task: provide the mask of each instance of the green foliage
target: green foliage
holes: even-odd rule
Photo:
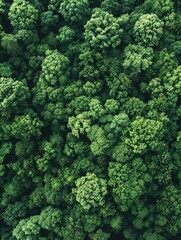
[[[9,154],[12,148],[12,144],[10,143],[4,143],[0,148],[0,176],[3,176],[4,174],[4,167],[3,162],[7,154]]]
[[[163,23],[158,17],[156,14],[145,14],[141,16],[135,24],[134,29],[134,36],[136,41],[140,44],[146,46],[152,47],[157,46],[163,34]]]
[[[27,207],[24,203],[20,202],[16,202],[15,204],[9,204],[8,207],[7,207],[2,215],[2,219],[4,220],[6,224],[11,226],[16,227],[18,224],[20,219],[21,219],[26,216],[27,208]]]
[[[3,77],[8,78],[12,76],[12,72],[11,65],[7,62],[3,62],[5,63],[0,63],[0,76]]]
[[[25,239],[26,240],[30,239],[35,240],[39,233],[40,229],[40,227],[38,223],[38,216],[33,216],[27,219],[24,219],[20,221],[13,231],[13,236],[17,237],[16,238],[16,239],[21,240]]]
[[[62,216],[62,212],[58,209],[50,207],[48,207],[44,209],[41,213],[39,219],[39,224],[40,224],[42,228],[49,230],[54,229],[55,232],[58,225],[60,226],[61,224]]]
[[[164,230],[168,231],[168,232],[174,236],[178,233],[179,233],[181,226],[181,221],[180,217],[181,211],[181,203],[180,194],[181,194],[180,190],[173,186],[168,186],[162,193],[159,198],[157,202],[157,210],[159,214],[161,214],[162,219],[159,221],[158,222],[159,225],[164,226]]]
[[[59,36],[58,34],[57,38],[60,42],[62,44],[67,44],[71,43],[71,42],[73,39],[75,35],[75,31],[71,28],[67,26],[65,26],[59,29]]]
[[[81,217],[84,212],[82,212],[80,208],[75,205],[75,207],[71,209],[70,213],[66,215],[64,224],[61,231],[63,239],[68,240],[70,239],[70,235],[71,236],[75,239],[79,240],[83,240],[85,238],[85,234],[83,230],[83,224],[81,220]]]
[[[71,128],[72,132],[73,135],[77,137],[79,137],[80,134],[82,134],[86,133],[90,131],[90,124],[91,122],[87,115],[88,115],[87,112],[82,112],[84,113],[78,114],[75,118],[74,116],[70,117],[69,118],[68,122],[68,126]]]
[[[107,185],[106,180],[99,178],[93,173],[87,173],[86,176],[84,176],[76,180],[76,188],[73,189],[73,193],[75,194],[76,198],[76,199],[82,206],[85,210],[89,210],[92,206],[93,208],[98,207],[104,205],[105,201],[105,196],[107,193]]]
[[[112,190],[112,194],[116,203],[118,203],[119,207],[123,212],[128,211],[133,203],[135,202],[143,195],[146,190],[146,184],[151,181],[151,177],[149,176],[147,172],[147,168],[142,159],[139,158],[134,160],[130,163],[118,162],[111,162],[110,161],[108,170],[109,178],[110,178],[108,183],[110,187],[111,185]]]
[[[22,29],[18,30],[18,31],[16,35],[17,40],[21,42],[22,42],[27,45],[33,43],[31,42],[35,43],[38,42],[39,39],[37,34],[34,32],[30,30],[25,29]]]
[[[146,0],[144,4],[145,9],[151,13],[153,13],[153,12],[160,17],[161,17],[167,14],[172,12],[173,10],[174,12],[174,2],[170,0],[159,0],[154,2],[150,0]]]
[[[154,66],[155,70],[158,71],[159,75],[159,77],[164,78],[167,74],[169,69],[169,72],[172,72],[176,67],[177,69],[178,63],[178,61],[174,53],[172,52],[168,52],[168,49],[164,48],[164,49],[160,51],[158,60],[156,62]]]
[[[180,58],[181,54],[181,41],[178,41],[174,42],[171,46],[171,47],[173,51],[176,55],[177,57],[178,55],[178,60]]]
[[[41,172],[46,172],[50,166],[53,161],[60,155],[59,152],[61,149],[62,138],[57,134],[58,135],[52,135],[50,139],[50,141],[43,141],[41,148],[43,156],[42,157],[38,156],[37,155],[36,162],[38,170],[43,171]]]
[[[180,23],[181,18],[180,14],[173,12],[172,12],[166,16],[165,16],[164,20],[165,22],[165,26],[172,34],[174,31],[178,34],[180,34],[181,28],[179,23]]]
[[[121,19],[117,19],[113,17],[113,15],[99,9],[97,9],[92,15],[90,20],[89,20],[85,26],[85,34],[84,32],[85,39],[91,47],[99,49],[99,48],[102,49],[110,47],[110,46],[114,48],[118,46],[120,44],[122,35],[124,30],[120,28]]]
[[[62,0],[49,0],[48,9],[48,10],[53,11],[58,11],[61,1]]]
[[[37,208],[44,206],[45,200],[45,195],[44,190],[42,186],[38,186],[30,195],[29,198],[29,202],[28,204],[30,209],[34,209],[32,208],[39,207]]]
[[[18,55],[21,51],[21,49],[17,42],[17,39],[15,35],[9,34],[7,34],[3,36],[1,40],[1,46],[6,50],[8,54],[13,55]]]
[[[19,108],[25,105],[26,101],[30,96],[30,94],[28,90],[28,88],[25,81],[21,81],[15,80],[11,78],[7,78],[1,77],[0,80],[0,110],[2,114],[2,116],[9,116],[9,115],[12,111],[19,110]]]
[[[128,100],[128,96],[130,93],[132,89],[132,83],[130,79],[124,74],[120,74],[119,76],[113,79],[113,81],[108,82],[109,90],[110,90],[109,93],[110,96],[113,97],[118,100],[122,103]]]
[[[61,4],[60,3],[60,8],[59,10],[60,12],[63,16],[66,22],[67,21],[78,22],[84,20],[84,19],[90,12],[89,4],[88,0],[63,0]]]
[[[116,114],[114,113],[118,112],[119,108],[119,102],[117,100],[113,99],[107,99],[107,102],[106,100],[104,107],[105,105],[105,109],[108,114]]]
[[[57,50],[55,51],[47,51],[46,54],[46,58],[43,60],[42,65],[42,73],[40,77],[41,80],[42,78],[45,82],[46,80],[48,84],[52,85],[56,85],[58,83],[56,82],[64,83],[66,80],[66,76],[65,78],[64,72],[68,63],[68,60],[64,55],[60,54]]]
[[[106,138],[104,130],[100,127],[97,125],[95,125],[91,127],[90,131],[87,136],[89,136],[87,137],[91,140],[91,144],[90,146],[91,150],[94,155],[99,155],[104,154],[106,150],[109,146],[108,140]]]
[[[0,3],[0,14],[4,14],[5,10],[5,4],[4,0],[1,0]]]
[[[145,47],[138,45],[128,45],[125,49],[124,51],[125,59],[123,63],[123,67],[128,71],[133,71],[132,76],[133,74],[133,76],[138,74],[145,70],[146,70],[152,65],[153,53],[153,49],[149,47]]]
[[[83,95],[84,96],[76,97],[75,98],[75,99],[71,101],[69,107],[71,108],[69,109],[70,108],[67,109],[68,113],[73,112],[71,113],[79,114],[83,112],[83,111],[87,111],[89,108],[90,98]]]
[[[0,239],[5,240],[111,240],[115,239],[136,240],[179,240],[181,233],[180,187],[181,183],[181,55],[181,1],[163,0],[35,0],[0,0],[0,164]]]
[[[120,13],[122,5],[121,7],[121,5],[119,1],[117,0],[112,1],[110,0],[103,0],[101,4],[101,9],[103,9],[103,10],[108,12],[114,15],[114,14],[118,15]]]
[[[124,143],[120,143],[113,149],[112,158],[114,159],[118,162],[126,162],[133,158],[133,154],[130,147]]]
[[[13,3],[10,8],[9,14],[9,18],[11,23],[13,27],[19,30],[20,29],[29,29],[33,28],[37,20],[38,16],[38,10],[26,0],[14,0]]]
[[[128,115],[129,116],[133,118],[135,118],[137,116],[141,115],[145,112],[146,106],[146,105],[143,101],[138,98],[134,97],[131,98],[126,102],[125,103],[123,106],[123,110],[124,108],[125,110]]]
[[[122,227],[123,222],[122,221],[122,217],[119,215],[116,216],[111,219],[111,223],[110,224],[113,230],[120,230]]]
[[[90,102],[89,107],[90,111],[89,112],[90,116],[94,119],[98,119],[100,117],[104,114],[104,110],[102,104],[99,99],[93,98],[92,98]]]
[[[39,119],[36,114],[32,111],[30,111],[24,115],[20,116],[16,116],[10,127],[12,135],[16,137],[18,139],[25,139],[29,140],[32,136],[39,136],[41,135],[41,131],[40,130],[43,125],[43,124]]]
[[[169,96],[171,93],[172,97],[175,95],[178,97],[181,95],[181,89],[180,91],[181,87],[181,66],[178,67],[174,70],[172,74],[167,73],[169,74],[166,76],[165,87],[168,92]]]
[[[61,102],[56,104],[52,103],[49,103],[45,108],[44,112],[41,114],[46,122],[51,123],[55,125],[57,125],[59,121],[64,119],[66,116],[64,107]]]
[[[147,240],[156,240],[154,239],[159,240],[164,240],[165,238],[159,234],[155,233],[147,233],[145,234],[144,235],[144,239]]]
[[[95,231],[96,228],[101,225],[101,219],[98,215],[94,214],[94,215],[87,214],[86,216],[85,214],[84,221],[84,227],[85,231],[90,233],[94,231]]]
[[[111,129],[112,129],[117,133],[121,133],[122,130],[129,125],[129,118],[127,114],[125,113],[121,113],[119,114],[114,116],[114,117],[111,123]]]
[[[92,83],[88,81],[83,85],[83,89],[86,95],[91,96],[93,96],[97,94],[101,91],[102,86],[101,82],[96,82]]]
[[[95,234],[94,234],[92,239],[95,240],[108,240],[110,236],[110,234],[103,231],[101,230],[103,229],[98,229],[100,230],[97,230]]]
[[[163,122],[162,122],[158,120],[146,119],[142,117],[138,116],[137,116],[135,120],[131,123],[131,127],[129,131],[129,137],[125,141],[129,146],[133,148],[133,152],[137,153],[141,153],[145,151],[149,148],[153,151],[158,151],[159,149],[160,142],[163,138],[164,134]]]
[[[58,21],[58,15],[54,15],[52,11],[45,11],[47,12],[43,12],[41,15],[41,23],[43,27],[50,27],[56,25]]]

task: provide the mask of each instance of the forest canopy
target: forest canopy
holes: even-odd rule
[[[0,213],[0,240],[151,240],[181,240],[181,2],[176,0],[23,0],[0,0]]]

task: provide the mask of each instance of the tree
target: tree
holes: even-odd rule
[[[41,207],[45,205],[45,194],[43,186],[39,186],[35,188],[33,192],[31,192],[31,195],[30,193],[29,198],[28,205],[30,209],[34,209],[36,207],[40,208]]]
[[[118,46],[119,45],[121,41],[121,37],[123,33],[123,29],[121,29],[120,24],[120,20],[113,17],[113,15],[101,10],[102,9],[97,9],[92,15],[90,20],[89,20],[85,26],[85,31],[84,35],[85,39],[91,47],[98,49],[104,49],[110,47],[110,46],[114,48]]]
[[[1,63],[0,66],[0,77],[3,77],[8,78],[12,76],[12,72],[11,65],[7,62],[3,62],[5,63]]]
[[[12,26],[18,30],[23,29],[30,29],[34,27],[38,18],[38,10],[26,0],[14,0],[13,3],[10,8],[9,15],[8,15],[11,22]]]
[[[108,240],[110,236],[110,234],[103,231],[101,230],[103,229],[98,229],[100,230],[97,230],[95,234],[94,234],[92,239],[95,240]]]
[[[43,12],[41,15],[41,23],[44,30],[44,31],[50,28],[51,27],[55,26],[57,24],[59,19],[58,15],[56,15],[51,11],[45,11],[47,12]]]
[[[133,84],[131,80],[130,80],[126,74],[120,74],[115,78],[114,77],[113,81],[108,81],[109,93],[110,96],[116,99],[122,103],[126,102],[129,98],[133,89]]]
[[[72,43],[70,42],[74,39],[75,35],[75,31],[70,27],[66,25],[59,29],[59,36],[58,34],[57,38],[60,42],[62,44],[67,44],[65,45]]]
[[[164,123],[158,120],[148,119],[142,118],[144,117],[137,116],[136,118],[131,124],[129,132],[129,137],[125,141],[129,146],[133,148],[133,152],[137,153],[141,153],[145,152],[149,148],[153,151],[159,151],[159,147],[163,146],[162,145],[161,140],[163,139],[164,133]]]
[[[180,83],[181,75],[181,66],[178,66],[173,72],[172,74],[167,73],[169,74],[166,77],[165,83],[165,87],[168,92],[168,95],[172,94],[172,97],[176,97],[178,98],[181,94],[180,87],[181,81]]]
[[[79,137],[80,134],[82,134],[86,133],[90,131],[90,127],[91,121],[88,116],[88,113],[86,112],[82,112],[84,113],[78,114],[75,118],[74,116],[70,117],[69,118],[68,122],[68,126],[71,128],[72,132],[73,135],[77,137]]]
[[[109,114],[113,114],[118,112],[120,106],[118,101],[114,99],[107,99],[107,102],[106,100],[104,107],[105,105],[105,111]]]
[[[126,101],[122,108],[123,109],[125,110],[129,117],[131,117],[133,119],[137,116],[144,114],[146,109],[146,105],[141,99],[134,97],[130,98],[127,102]]]
[[[4,220],[6,224],[12,226],[12,227],[16,227],[21,219],[25,217],[27,212],[27,207],[25,203],[21,202],[17,202],[14,204],[9,204],[7,208],[5,210],[2,215],[2,219]]]
[[[157,202],[157,212],[161,215],[160,217],[160,221],[157,223],[163,227],[162,230],[163,231],[167,231],[174,236],[178,233],[179,233],[181,225],[180,217],[179,217],[181,212],[180,197],[180,190],[179,190],[174,186],[171,185],[167,187],[166,188],[161,194]],[[168,200],[169,198],[169,202]]]
[[[5,168],[4,167],[3,162],[5,159],[5,158],[10,152],[12,148],[12,144],[10,143],[6,143],[2,144],[2,145],[0,149],[0,176],[3,176],[5,172],[4,173]]]
[[[132,72],[130,75],[134,77],[141,73],[142,71],[146,70],[152,65],[153,53],[153,49],[149,47],[145,47],[138,45],[129,45],[125,48],[124,53],[125,59],[123,63],[123,67],[128,71],[132,70]]]
[[[106,138],[105,133],[103,129],[97,125],[93,125],[90,129],[90,133],[89,131],[87,135],[88,137],[91,141],[91,143],[90,148],[93,154],[95,155],[99,155],[104,154],[108,147],[109,147],[109,143],[107,139]]]
[[[56,50],[54,51],[47,51],[46,53],[46,57],[42,63],[42,73],[39,79],[48,83],[48,85],[53,86],[57,84],[58,83],[62,83],[62,84],[66,81],[65,72],[68,63],[68,59],[63,55]]]
[[[117,133],[121,133],[122,130],[129,125],[129,118],[127,114],[123,112],[124,113],[121,113],[117,115],[114,116],[112,121],[111,124],[111,129],[112,129]]]
[[[112,14],[117,16],[118,14],[118,17],[121,11],[121,8],[122,6],[120,2],[116,0],[115,1],[105,0],[103,1],[102,1],[101,5],[101,9],[103,9],[103,10],[108,12]]]
[[[65,216],[65,221],[62,227],[61,233],[63,238],[63,239],[67,240],[71,237],[69,236],[73,236],[73,238],[79,240],[83,240],[85,237],[85,233],[83,229],[83,224],[82,217],[84,213],[85,215],[85,211],[82,211],[82,207],[78,206],[79,205],[74,205],[74,207],[72,207],[70,212]]]
[[[141,158],[137,158],[131,162],[126,163],[122,161],[118,162],[111,162],[110,161],[108,170],[109,178],[108,185],[111,186],[112,190],[112,194],[116,203],[117,203],[120,210],[124,212],[128,211],[133,203],[137,201],[143,195],[146,190],[146,186],[151,180],[151,178],[147,172],[147,168],[142,159]]]
[[[85,214],[84,217],[83,222],[84,222],[83,226],[84,224],[84,230],[89,233],[90,233],[96,230],[96,228],[100,226],[101,224],[101,219],[99,215],[95,214]]]
[[[8,117],[11,113],[13,111],[19,111],[21,107],[25,107],[26,105],[27,100],[30,96],[29,90],[27,86],[25,81],[21,81],[15,80],[11,78],[7,78],[1,77],[0,80],[0,101],[1,99],[0,106],[0,110],[2,114],[2,116],[6,116]]]
[[[17,41],[17,39],[15,35],[10,34],[6,34],[2,37],[1,42],[1,46],[6,50],[8,54],[12,55],[16,55],[15,56],[21,53],[22,51],[22,50]]]
[[[162,0],[25,0],[0,0],[0,171],[0,235],[2,240],[84,240],[103,240],[114,239],[137,240],[180,240],[181,220],[180,202],[181,168],[181,36],[181,1]]]
[[[0,3],[0,13],[3,14],[4,14],[5,10],[5,5],[4,0],[1,0]]]
[[[21,220],[18,224],[14,229],[13,232],[13,236],[17,237],[16,238],[16,239],[21,240],[26,239],[26,240],[30,239],[34,240],[39,236],[40,228],[39,224],[38,223],[39,216],[32,216],[32,217],[25,219]]]
[[[173,11],[174,11],[174,3],[170,0],[165,0],[167,1],[162,0],[158,0],[158,1],[153,3],[152,1],[148,0],[146,0],[143,6],[147,12],[151,13],[155,12],[154,13],[160,17],[162,17]]]
[[[51,231],[53,228],[55,232],[58,232],[60,229],[62,217],[62,212],[58,209],[52,207],[48,207],[44,209],[43,210],[40,215],[39,217],[39,221],[38,221],[41,227],[43,228]]]
[[[59,11],[63,16],[65,20],[65,21],[80,22],[88,15],[89,15],[90,11],[89,4],[88,0],[80,0],[82,1],[73,0],[67,1],[69,0],[63,0],[61,4],[60,3],[60,7]]]
[[[39,41],[39,37],[38,37],[37,33],[31,30],[24,29],[20,29],[16,34],[17,35],[15,35],[18,41],[19,42],[25,45],[28,45],[33,43],[37,43]]]
[[[76,188],[73,189],[73,193],[75,194],[76,198],[76,199],[82,206],[85,210],[89,210],[91,207],[96,208],[94,207],[102,206],[105,202],[105,196],[107,193],[107,185],[106,180],[99,178],[93,173],[87,173],[86,176],[80,177],[82,178],[77,179],[76,184]]]
[[[12,135],[16,137],[18,139],[29,139],[33,136],[37,136],[37,137],[41,135],[41,131],[40,130],[43,126],[43,124],[37,116],[33,111],[29,111],[24,115],[20,116],[16,116],[10,127]]]
[[[181,53],[181,41],[177,41],[171,45],[171,48],[177,57],[179,59],[180,59]]]
[[[134,29],[134,35],[136,42],[137,42],[142,45],[148,47],[152,47],[157,46],[163,34],[163,23],[158,17],[156,14],[145,14],[141,16],[135,24]]]

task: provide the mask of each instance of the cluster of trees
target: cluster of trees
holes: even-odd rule
[[[87,240],[106,240],[110,239],[139,240],[181,240],[181,87],[181,4],[179,0],[65,0],[0,0],[0,177],[0,235],[2,240]]]

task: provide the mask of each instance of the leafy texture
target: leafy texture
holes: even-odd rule
[[[176,0],[45,0],[0,0],[0,208],[0,240],[157,240],[181,240],[181,234],[181,73],[181,1]]]

